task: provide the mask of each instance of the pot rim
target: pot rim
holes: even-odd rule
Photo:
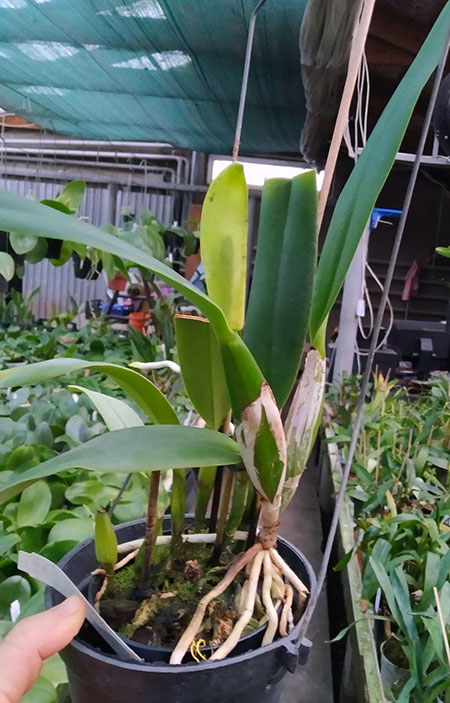
[[[380,653],[382,658],[391,666],[402,672],[409,674],[411,670],[409,668],[407,669],[398,665],[391,661],[387,655],[385,653],[385,645],[389,642],[389,638],[384,640],[383,641],[380,646]]]
[[[163,674],[172,674],[182,671],[188,673],[202,670],[206,667],[216,669],[224,668],[253,657],[258,656],[282,647],[292,651],[292,646],[295,645],[303,615],[295,625],[292,631],[285,637],[279,638],[270,644],[253,649],[234,656],[231,654],[222,660],[212,662],[208,660],[197,663],[174,665],[167,663],[156,664],[148,662],[137,663],[120,660],[116,655],[108,655],[83,642],[78,636],[73,639],[70,645],[83,654],[89,656],[98,661],[124,669],[140,672],[145,670]],[[316,576],[309,561],[301,551],[287,539],[279,536],[277,541],[292,551],[301,559],[308,574],[309,582],[310,595],[316,586]],[[93,536],[84,540],[65,555],[58,564],[62,571],[73,555],[83,550],[87,545],[93,541]],[[131,521],[115,526],[116,530],[125,526],[132,526],[144,523],[145,519]],[[51,601],[51,588],[46,587],[44,597],[46,606],[49,607],[53,605]],[[186,515],[186,519],[194,516]]]

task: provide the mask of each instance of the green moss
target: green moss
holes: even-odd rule
[[[120,599],[128,599],[136,585],[137,581],[136,565],[132,563],[126,566],[115,573],[114,582],[114,597]],[[108,588],[107,595],[112,596]]]

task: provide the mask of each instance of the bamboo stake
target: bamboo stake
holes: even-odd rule
[[[319,198],[318,211],[318,230],[320,230],[331,185],[343,136],[347,124],[350,107],[364,50],[373,11],[375,0],[365,0],[359,20],[356,24],[349,61],[348,70],[343,92],[325,168],[324,178]]]
[[[444,644],[449,665],[450,667],[450,647],[446,631],[445,623],[443,617],[438,591],[436,587],[433,587],[433,591],[437,608],[440,624],[443,636]]]
[[[213,544],[216,539],[216,533],[200,533],[196,534],[184,534],[180,536],[183,543],[198,544]],[[139,548],[143,542],[143,538],[132,540],[118,545],[118,554],[125,554]],[[171,544],[172,540],[172,535],[161,535],[156,538],[156,546],[167,546]],[[240,541],[246,541],[248,536],[247,531],[242,531],[238,530],[233,536],[233,540]]]

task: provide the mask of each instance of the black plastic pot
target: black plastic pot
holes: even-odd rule
[[[277,640],[268,646],[249,649],[242,653],[229,656],[224,661],[195,663],[172,666],[163,661],[139,664],[120,661],[89,625],[85,624],[80,634],[61,654],[68,671],[70,695],[72,703],[163,703],[253,703],[280,703],[284,686],[283,679],[287,671],[293,672],[298,663],[305,664],[311,643],[305,640],[299,648],[296,643],[300,623],[298,623],[288,637]],[[90,572],[97,566],[93,539],[85,541],[66,555],[59,565],[78,587],[83,590],[87,587]],[[279,553],[310,590],[315,587],[315,577],[311,566],[299,550],[281,537],[278,542]],[[128,541],[143,536],[144,521],[140,520],[119,526],[116,531],[120,542]],[[48,587],[45,597],[48,608],[62,601],[62,596]],[[250,637],[248,647],[256,646]]]
[[[96,267],[88,257],[83,260],[82,261],[80,257],[76,252],[72,252],[72,257],[75,277],[81,279],[96,280],[103,268],[102,260],[98,262]]]
[[[63,242],[62,240],[47,238],[47,249],[46,258],[51,259],[59,259],[61,255]]]

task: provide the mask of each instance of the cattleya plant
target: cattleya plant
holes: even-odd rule
[[[176,414],[160,391],[137,371],[110,364],[70,359],[56,359],[0,373],[1,386],[30,384],[86,367],[108,374],[146,414],[153,424],[145,427],[140,416],[125,402],[77,386],[74,390],[87,393],[112,431],[18,474],[11,474],[0,487],[0,500],[6,501],[37,479],[74,467],[97,471],[147,472],[150,476],[149,508],[144,541],[138,556],[144,593],[154,566],[155,544],[162,543],[158,533],[164,511],[171,503],[173,545],[193,537],[184,535],[185,471],[189,467],[200,468],[195,523],[199,541],[211,541],[211,536],[201,533],[211,493],[213,497],[211,512],[216,552],[237,536],[247,507],[254,506],[259,528],[250,520],[246,547],[231,565],[223,578],[201,598],[190,622],[174,650],[170,662],[179,664],[201,628],[208,605],[223,593],[244,568],[248,574],[241,617],[210,659],[219,660],[232,651],[253,614],[261,574],[263,603],[268,623],[262,644],[270,643],[278,630],[284,636],[292,625],[293,587],[302,605],[307,595],[305,587],[277,552],[277,536],[280,513],[292,498],[312,447],[320,417],[325,375],[325,332],[327,317],[338,294],[366,224],[397,153],[417,98],[441,58],[450,19],[450,4],[446,5],[422,48],[378,122],[335,207],[318,266],[316,219],[317,192],[314,172],[307,172],[291,180],[272,179],[263,188],[258,249],[246,316],[247,191],[241,166],[234,162],[212,184],[205,198],[201,224],[201,247],[208,292],[207,296],[147,252],[63,213],[0,191],[0,228],[87,244],[145,267],[187,297],[203,316],[177,316],[175,324],[180,363],[186,390],[207,428],[181,427]],[[112,534],[102,514],[98,522],[98,555],[110,577],[115,574],[115,545],[107,543]],[[296,381],[309,327],[310,350],[284,426],[281,414]],[[281,609],[274,608],[274,592],[285,601]]]

